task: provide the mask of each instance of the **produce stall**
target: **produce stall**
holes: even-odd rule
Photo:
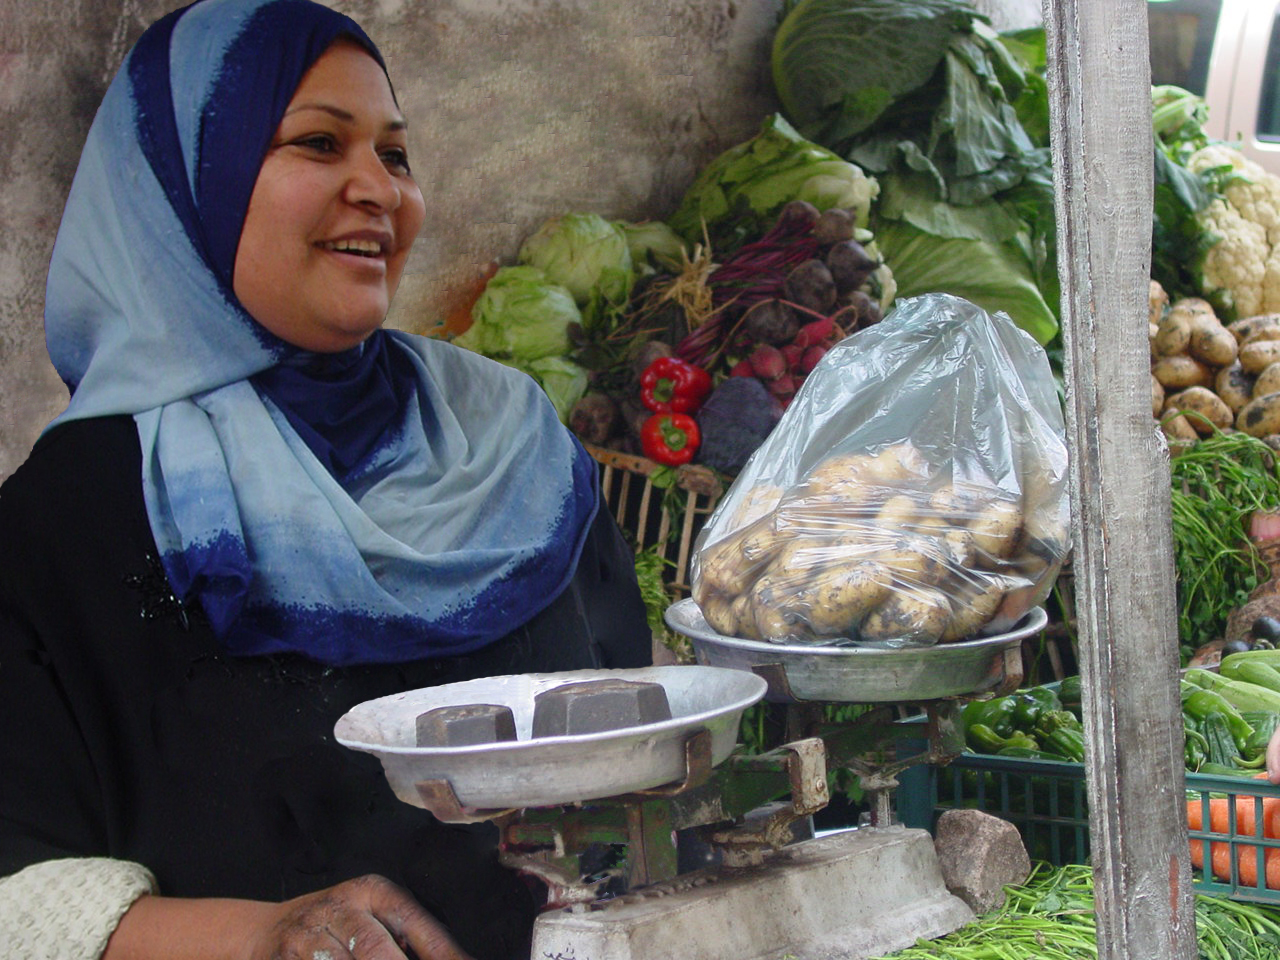
[[[1255,597],[1264,567],[1242,521],[1280,502],[1264,489],[1277,475],[1279,322],[1264,318],[1267,249],[1249,246],[1246,211],[1270,181],[1199,131],[1194,101],[1172,90],[1148,91],[1141,4],[1051,3],[1047,35],[998,36],[956,3],[787,4],[771,52],[780,113],[764,117],[757,134],[711,161],[662,221],[626,222],[584,209],[554,213],[478,291],[454,342],[529,372],[601,463],[609,506],[651,562],[646,594],[701,662],[764,677],[771,701],[812,708],[877,702],[925,709],[924,782],[898,794],[901,819],[924,828],[943,806],[979,806],[1019,822],[1035,856],[1061,865],[1091,857],[1099,893],[1096,956],[1193,956],[1196,917],[1212,912],[1190,889],[1271,901],[1269,811],[1278,788],[1226,778],[1233,768],[1256,769],[1266,722],[1208,702],[1232,660],[1187,674],[1180,712],[1175,671],[1233,640],[1226,621]],[[638,878],[679,881],[651,833],[709,824],[676,799],[655,809],[618,795],[622,810],[592,822],[514,820],[511,837],[563,851],[569,831],[593,829],[645,850]],[[872,827],[890,827],[889,792],[902,765],[883,754],[903,725],[875,712],[810,736],[871,795]],[[706,786],[713,762],[686,755],[681,789],[727,802],[752,769],[791,777],[791,805],[749,844],[824,803],[797,786],[806,759],[738,757]],[[1024,638],[1057,586],[1056,626],[1084,680],[1052,662],[1061,685],[1020,691]],[[448,791],[448,768],[416,784],[422,804],[447,819],[506,818],[498,800],[463,802]],[[979,666],[987,680],[966,676],[955,659],[989,644]],[[1189,828],[1191,843],[1170,862],[1167,837]],[[1146,138],[1119,138],[1154,121],[1159,137],[1154,154]],[[1141,339],[1141,292],[1148,292],[1148,338]],[[1069,541],[1075,550],[1066,587],[1059,580]],[[972,700],[959,719],[941,701]],[[957,757],[956,724],[974,754]],[[570,792],[554,804],[609,796]],[[544,943],[562,946],[574,937],[560,930]],[[1003,725],[1005,707],[1030,727]],[[1116,161],[1103,177],[1092,158]],[[1066,485],[1075,508],[1068,537]]]

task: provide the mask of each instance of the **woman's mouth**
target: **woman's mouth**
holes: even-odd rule
[[[384,252],[383,244],[375,240],[355,239],[343,239],[333,241],[321,242],[320,247],[326,250],[371,258],[381,257]]]

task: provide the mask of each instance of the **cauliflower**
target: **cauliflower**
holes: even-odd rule
[[[1223,198],[1216,200],[1196,216],[1204,231],[1219,238],[1206,254],[1202,266],[1202,293],[1217,304],[1227,317],[1241,318],[1267,312],[1280,311],[1280,178],[1269,173],[1235,149],[1224,144],[1212,144],[1195,152],[1188,160],[1187,167],[1196,173],[1211,168],[1230,168],[1236,176],[1224,189]]]

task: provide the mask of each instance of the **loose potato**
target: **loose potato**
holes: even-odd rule
[[[1155,376],[1151,374],[1151,396],[1152,412],[1154,417],[1158,417],[1163,409],[1165,397],[1165,392],[1163,387]]]
[[[808,601],[808,608],[805,615],[811,629],[818,637],[856,636],[855,631],[866,615],[886,599],[890,591],[891,577],[884,568],[873,562],[855,561],[831,565],[816,575],[805,590],[803,599]]]
[[[1192,387],[1170,396],[1166,401],[1164,413],[1177,412],[1191,415],[1186,418],[1198,434],[1205,435],[1213,433],[1215,429],[1227,428],[1233,426],[1235,418],[1233,411],[1217,394],[1205,387]]]
[[[1014,553],[1020,537],[1023,515],[1019,506],[1009,501],[994,500],[983,507],[975,516],[969,526],[979,553],[997,559],[1007,558]]]
[[[1149,325],[1149,356],[1153,362],[1158,356],[1156,345],[1156,337],[1160,328],[1155,322]]]
[[[1233,336],[1211,315],[1202,314],[1196,316],[1191,323],[1190,341],[1187,349],[1190,355],[1210,365],[1220,367],[1235,362],[1239,348]]]
[[[1280,450],[1280,434],[1270,434],[1261,438],[1266,445],[1275,450]]]
[[[1280,392],[1258,396],[1253,399],[1240,410],[1236,419],[1236,428],[1254,437],[1265,437],[1272,434],[1280,433]]]
[[[894,592],[864,619],[859,630],[860,639],[867,642],[879,642],[901,640],[919,644],[933,644],[940,639],[951,616],[950,603],[944,594],[935,589],[913,589]]]
[[[1246,337],[1241,346],[1248,343],[1270,340],[1280,340],[1280,325],[1266,326],[1260,327]]]
[[[1199,434],[1184,415],[1177,414],[1164,417],[1160,423],[1161,429],[1168,439],[1171,449],[1178,449],[1199,439]]]
[[[1209,386],[1213,381],[1213,371],[1207,364],[1188,356],[1164,356],[1153,365],[1151,372],[1166,390],[1184,389],[1193,386]]]
[[[1153,279],[1149,283],[1149,322],[1154,325],[1159,323],[1169,305],[1169,299],[1167,293],[1159,282]]]
[[[1254,377],[1246,372],[1237,360],[1219,370],[1214,380],[1214,391],[1235,414],[1251,398],[1254,388]]]
[[[1168,310],[1169,314],[1189,318],[1201,315],[1208,315],[1216,318],[1213,306],[1207,301],[1202,298],[1194,297],[1186,297],[1173,302]]]
[[[1164,357],[1185,355],[1191,342],[1192,330],[1191,319],[1188,315],[1171,313],[1159,323],[1155,339],[1155,352],[1158,357]]]
[[[1239,359],[1244,371],[1256,375],[1272,363],[1280,362],[1280,340],[1251,340],[1240,346]]]
[[[1261,396],[1280,391],[1280,361],[1266,367],[1258,374],[1251,392],[1251,396]]]
[[[971,637],[986,625],[999,607],[1004,596],[1004,585],[1001,578],[983,578],[973,581],[965,581],[962,587],[950,591],[952,613],[940,638],[941,642],[951,642]]]
[[[1280,327],[1280,313],[1268,313],[1241,319],[1227,325],[1227,329],[1235,338],[1241,344],[1255,335],[1259,330],[1274,327]]]

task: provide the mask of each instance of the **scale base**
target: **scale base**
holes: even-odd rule
[[[697,960],[857,960],[893,952],[923,939],[945,935],[975,918],[969,907],[946,890],[929,832],[896,826],[846,831],[788,846],[770,856],[764,866],[700,871],[632,893],[590,910],[565,909],[541,915],[535,925],[531,958],[538,960],[653,960],[670,957]]]

